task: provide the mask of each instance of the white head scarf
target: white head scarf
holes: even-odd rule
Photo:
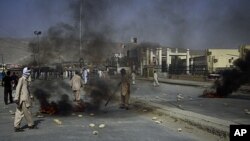
[[[29,67],[25,67],[23,70],[23,76],[27,77],[31,75],[30,74],[31,70],[29,69],[27,68]]]

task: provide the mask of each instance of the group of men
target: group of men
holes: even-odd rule
[[[12,90],[15,89],[16,85],[17,85],[18,77],[15,73],[14,71],[10,77],[10,71],[7,71],[6,75],[3,77],[2,81],[2,85],[4,88],[4,100],[5,106],[9,104],[8,101],[9,98],[10,103],[13,103]]]
[[[23,73],[21,77],[20,78],[13,72],[12,76],[10,76],[10,71],[7,71],[7,75],[3,78],[2,83],[2,84],[4,87],[4,99],[5,105],[8,105],[8,95],[9,97],[10,104],[11,103],[15,102],[17,104],[14,121],[14,130],[15,132],[19,132],[24,131],[21,127],[20,129],[20,124],[24,116],[28,123],[28,128],[33,129],[35,128],[34,121],[33,123],[32,115],[29,109],[31,107],[32,103],[33,96],[31,94],[29,88],[31,80],[31,79],[30,75],[31,71],[28,67],[26,67],[23,69]],[[14,98],[13,100],[12,94],[12,90],[15,89],[16,89],[16,92]]]
[[[132,84],[135,85],[135,78],[136,76],[134,70],[131,74],[131,76],[128,74],[127,73],[125,69],[121,69],[120,73],[121,75],[121,79],[119,83],[118,84],[119,87],[121,87],[121,101],[120,108],[124,108],[128,110],[129,109],[128,104],[129,106],[130,92],[130,82],[132,81]],[[84,82],[82,82],[82,80],[80,76],[79,72],[76,71],[75,74],[70,81],[70,85],[72,89],[74,97],[74,101],[79,102],[80,102],[80,91],[82,86],[83,88],[83,84],[86,84],[87,82],[87,73],[88,73],[87,69],[83,69],[82,77],[83,77]],[[158,76],[155,70],[154,73],[154,80],[153,85],[156,86],[154,87],[159,86],[158,77]],[[100,71],[98,71],[99,77],[103,76],[102,75]],[[131,79],[132,77],[132,80]]]
[[[13,101],[11,94],[10,101],[10,102],[14,102],[17,104],[14,121],[14,130],[15,132],[19,132],[24,131],[20,126],[22,120],[24,116],[27,121],[29,129],[33,129],[37,128],[34,124],[30,110],[30,108],[32,105],[33,98],[34,98],[29,89],[31,80],[30,73],[31,75],[31,70],[27,67],[23,68],[23,73],[19,80],[14,82],[16,86],[16,93]],[[118,87],[120,87],[121,95],[121,101],[120,108],[128,110],[129,108],[130,91],[130,87],[131,77],[132,79],[132,84],[135,84],[135,74],[132,73],[131,76],[127,73],[125,69],[120,70],[121,78],[119,84],[118,82]],[[76,72],[75,74],[70,81],[70,85],[74,93],[74,101],[80,101],[80,90],[84,83],[80,75],[80,72]],[[11,77],[9,76],[11,72],[7,72],[7,76],[4,78],[3,82],[7,92],[10,86],[11,87],[9,82],[12,81]],[[155,71],[154,74],[154,85],[159,85],[158,81],[158,77]],[[18,79],[17,77],[16,80]]]

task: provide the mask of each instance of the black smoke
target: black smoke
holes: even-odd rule
[[[84,87],[86,87],[85,89],[86,95],[90,97],[90,102],[89,100],[88,107],[86,107],[90,110],[98,110],[103,107],[104,107],[104,105],[107,101],[109,99],[113,99],[110,101],[112,101],[111,103],[116,100],[116,95],[117,91],[114,91],[117,89],[117,85],[115,85],[116,83],[108,79],[102,79],[94,78],[96,79],[91,79],[89,83]]]
[[[54,110],[54,112],[50,114],[69,115],[75,110],[74,108],[75,106],[72,101],[71,93],[69,85],[63,81],[54,81],[56,80],[50,81],[41,80],[39,81],[35,81],[31,88],[32,92],[32,93],[34,96],[38,101],[40,105],[40,110],[44,109],[53,108]]]
[[[233,92],[237,91],[241,86],[250,82],[250,53],[249,51],[245,54],[247,55],[243,58],[240,58],[235,61],[234,64],[237,67],[231,70],[226,70],[221,72],[222,78],[219,82],[217,80],[216,86],[216,90],[217,94],[223,97],[230,95]]]
[[[41,65],[47,65],[55,63],[60,63],[66,61],[80,60],[79,59],[79,40],[77,34],[76,36],[77,31],[78,30],[74,27],[68,24],[62,23],[57,24],[57,25],[50,27],[46,33],[42,34],[42,36],[40,37],[35,38],[34,40],[29,43],[30,50],[33,52],[35,64],[41,63],[39,64]]]

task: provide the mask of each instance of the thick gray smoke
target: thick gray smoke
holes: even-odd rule
[[[77,30],[76,28],[67,24],[63,23],[60,23],[56,25],[49,28],[46,34],[41,37],[39,37],[40,39],[37,38],[34,40],[29,44],[30,48],[30,49],[36,56],[36,61],[43,65],[46,64],[59,63],[65,61],[70,61],[77,60],[78,62],[79,56],[79,40],[76,34]]]
[[[94,32],[103,34],[117,41],[128,41],[129,38],[134,36],[138,37],[139,41],[153,42],[157,42],[164,45],[173,47],[197,49],[202,48],[234,48],[239,46],[240,44],[249,42],[250,29],[249,25],[250,21],[250,13],[248,9],[249,1],[245,0],[238,1],[232,0],[220,0],[222,1],[212,0],[208,1],[204,0],[143,0],[94,0],[82,0],[74,1],[71,7],[74,11],[73,14],[77,25],[79,25],[80,16],[79,9],[82,4],[82,11],[81,15],[83,29],[82,31],[84,35]]]
[[[250,82],[250,52],[249,50],[246,54],[245,58],[240,58],[235,61],[234,64],[236,67],[235,69],[222,71],[221,76],[222,74],[222,79],[220,83],[216,83],[216,90],[217,94],[223,97],[230,95],[233,92],[237,91],[242,85],[247,84]]]
[[[32,86],[32,92],[35,98],[39,101],[40,107],[40,111],[47,110],[45,111],[52,112],[49,114],[54,114],[67,115],[71,114],[75,109],[74,105],[72,101],[72,97],[70,95],[71,93],[69,85],[63,81],[58,81],[60,80],[54,81],[44,81],[40,80],[42,81],[35,81],[34,85],[33,83]],[[53,111],[51,109],[52,107]]]
[[[83,91],[84,89],[85,97],[86,98],[90,100],[83,100],[79,103],[73,103],[73,93],[68,83],[67,84],[65,80],[51,80],[49,81],[45,80],[35,81],[32,85],[32,91],[31,91],[34,96],[38,101],[40,105],[40,112],[55,115],[53,114],[64,115],[69,115],[73,112],[81,112],[96,111],[100,110],[100,108],[104,107],[104,105],[109,98],[111,98],[111,103],[116,100],[116,91],[113,90],[118,90],[117,87],[117,83],[107,79],[102,79],[94,78],[92,77],[89,81],[88,85],[86,85],[80,90]],[[81,93],[81,97],[83,98],[83,96]]]

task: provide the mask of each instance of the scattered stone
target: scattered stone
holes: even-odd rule
[[[90,113],[90,116],[94,116],[94,113]]]
[[[159,96],[155,96],[156,99],[159,99]]]
[[[83,115],[78,115],[79,118],[83,117]]]
[[[100,123],[99,128],[104,128],[105,126],[105,124],[101,124]]]
[[[44,116],[42,115],[37,115],[37,118],[44,118]]]
[[[62,123],[59,119],[54,119],[54,122],[58,124],[59,125],[63,124]]]
[[[245,113],[249,115],[250,115],[250,111],[246,112]]]
[[[98,134],[98,130],[97,132],[96,130],[92,132],[94,134],[92,135],[97,135]]]
[[[178,132],[181,132],[183,130],[180,128],[178,128]]]
[[[182,105],[178,105],[179,108],[182,108]]]
[[[155,123],[160,124],[163,122],[159,120],[156,120]]]
[[[143,112],[147,112],[147,109],[144,109]]]
[[[152,120],[157,120],[157,117],[153,117]]]
[[[77,114],[73,113],[72,112],[72,116],[75,116]]]
[[[93,127],[91,128],[95,127],[95,124],[91,123],[90,125],[89,123],[89,127]]]
[[[185,98],[180,95],[177,95],[177,99],[183,99]]]
[[[16,113],[11,110],[9,110],[9,113],[12,115],[16,115],[14,114]]]
[[[244,109],[245,113],[245,114],[249,114],[250,116],[250,111],[247,110],[249,109]]]

